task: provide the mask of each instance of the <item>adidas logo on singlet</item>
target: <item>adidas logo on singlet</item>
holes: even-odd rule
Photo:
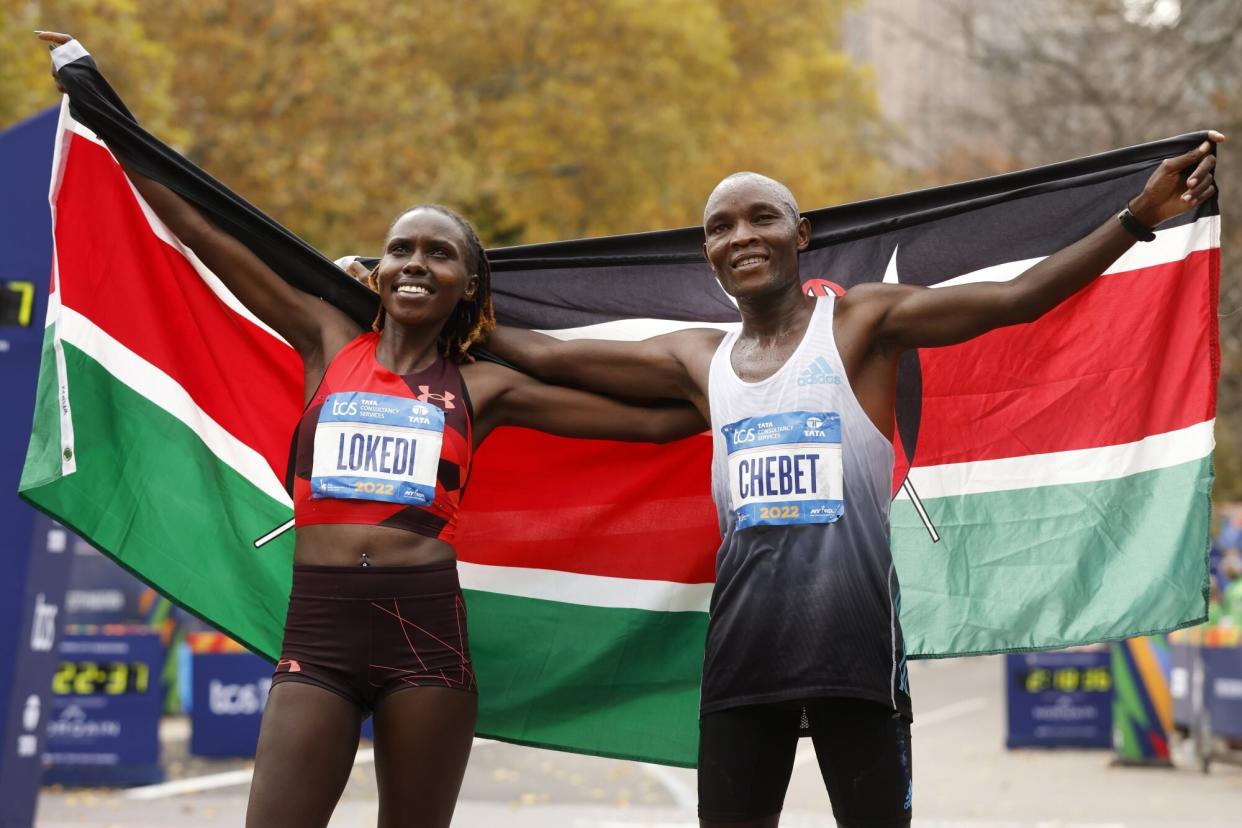
[[[798,375],[797,384],[801,386],[829,384],[841,384],[841,379],[823,356],[819,356]]]

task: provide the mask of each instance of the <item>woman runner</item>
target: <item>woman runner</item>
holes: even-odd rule
[[[487,258],[476,234],[463,218],[439,205],[420,205],[398,215],[388,231],[381,261],[369,276],[382,305],[372,330],[364,330],[336,307],[290,286],[250,251],[177,194],[122,162],[129,179],[160,218],[254,314],[288,341],[303,359],[306,403],[296,441],[294,578],[282,652],[264,712],[247,815],[247,826],[326,826],[348,778],[365,714],[373,712],[380,826],[448,826],[472,743],[478,702],[452,540],[473,451],[498,425],[526,426],[569,437],[664,441],[700,432],[707,426],[692,406],[641,408],[577,390],[548,385],[501,365],[473,361],[469,350],[494,327]],[[40,31],[37,36],[57,46],[71,41],[68,35]]]

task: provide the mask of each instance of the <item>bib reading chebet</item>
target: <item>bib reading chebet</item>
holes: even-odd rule
[[[727,448],[731,504],[736,516],[738,530],[761,525],[815,524],[836,522],[844,513],[841,431],[840,415],[834,412],[791,411],[760,417],[747,418],[721,426]]]
[[[412,505],[428,505],[434,501],[445,423],[445,413],[440,407],[408,398],[364,392],[340,392],[329,395],[322,408],[315,433],[311,485],[313,498],[365,499]]]

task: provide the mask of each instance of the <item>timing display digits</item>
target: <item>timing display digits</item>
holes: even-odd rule
[[[150,682],[150,668],[146,663],[118,661],[105,662],[85,661],[67,661],[60,664],[52,679],[52,691],[54,695],[118,695],[147,692]]]
[[[1022,687],[1028,693],[1037,693],[1052,690],[1064,692],[1112,692],[1112,682],[1110,669],[1100,666],[1081,668],[1069,666],[1054,668],[1035,668],[1018,677]]]
[[[34,281],[0,281],[0,327],[29,327],[33,321],[35,290]]]

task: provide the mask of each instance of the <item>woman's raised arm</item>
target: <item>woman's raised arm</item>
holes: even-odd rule
[[[133,185],[156,214],[180,241],[192,250],[246,308],[285,339],[303,357],[308,373],[321,373],[331,355],[360,332],[357,324],[333,305],[297,289],[284,280],[246,246],[218,227],[195,206],[164,185],[146,176],[122,160],[122,166]],[[57,46],[73,40],[69,35],[39,31],[39,38]]]

